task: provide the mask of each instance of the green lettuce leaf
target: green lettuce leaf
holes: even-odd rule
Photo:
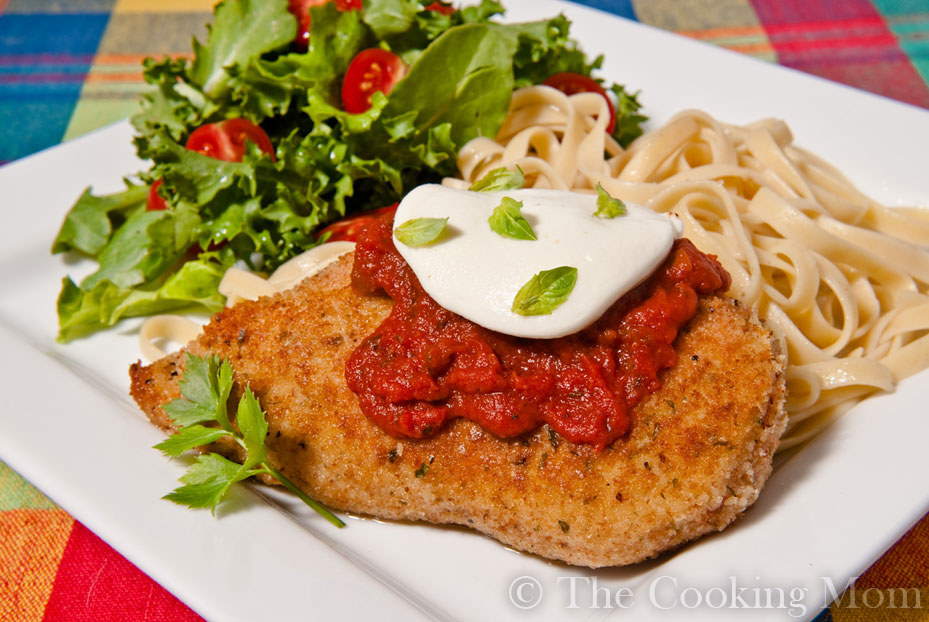
[[[364,20],[377,39],[388,39],[390,36],[408,32],[416,22],[416,18],[421,6],[417,0],[367,0],[364,13]]]
[[[227,68],[244,63],[252,58],[289,44],[296,36],[296,20],[287,10],[287,0],[225,0],[215,7],[213,22],[206,45],[194,40],[194,58],[189,74],[191,81],[207,95],[215,99],[225,93],[228,88],[228,77]]]
[[[137,211],[112,237],[97,256],[100,268],[81,282],[82,289],[91,290],[100,282],[107,280],[120,287],[130,287],[152,281],[163,273],[178,260],[190,244],[193,233],[199,221],[197,214],[191,210]]]
[[[494,135],[505,114],[513,87],[513,71],[510,59],[508,40],[499,29],[489,24],[468,24],[451,29],[434,41],[409,69],[408,75],[394,86],[383,113],[386,118],[395,118],[415,110],[413,144],[420,142],[429,128],[445,123],[451,124],[451,138],[455,144],[461,145],[477,135]]]
[[[188,61],[184,59],[175,60],[168,58],[159,61],[149,58],[143,62],[143,76],[145,81],[156,88],[142,95],[142,109],[131,118],[132,123],[141,136],[163,129],[176,140],[180,140],[190,127],[194,127],[200,124],[201,120],[214,112],[216,107],[208,102],[201,91],[187,82]]]
[[[102,197],[91,194],[90,188],[86,189],[68,213],[52,246],[52,253],[77,251],[94,256],[104,248],[113,232],[135,211],[141,210],[148,193],[148,187],[128,184],[127,189],[122,192]]]
[[[616,126],[612,136],[624,147],[628,146],[632,141],[643,133],[642,125],[649,118],[639,113],[641,106],[637,99],[638,94],[631,94],[626,92],[623,86],[615,84],[609,88],[617,96],[616,115]]]
[[[225,298],[216,290],[226,268],[213,262],[195,260],[184,263],[179,270],[168,277],[163,277],[144,289],[120,287],[107,280],[100,281],[90,290],[81,289],[71,279],[66,277],[57,304],[60,328],[58,337],[60,341],[68,341],[111,326],[122,318],[149,315],[182,309],[203,310],[214,313],[222,309]]]

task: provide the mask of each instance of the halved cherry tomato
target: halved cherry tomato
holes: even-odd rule
[[[220,160],[235,162],[241,161],[245,153],[245,146],[247,141],[253,142],[273,160],[275,159],[273,146],[267,134],[257,125],[247,119],[237,118],[201,126],[192,132],[186,143],[186,149]],[[146,209],[150,211],[167,209],[167,201],[157,192],[163,181],[159,178],[151,185],[148,196]]]
[[[450,15],[455,12],[455,8],[451,5],[442,3],[438,1],[436,1],[424,7],[425,10],[434,11],[446,15]]]
[[[158,178],[151,186],[148,195],[146,207],[147,211],[159,211],[167,208],[167,201],[158,193],[158,189],[162,184],[162,180]]]
[[[387,94],[393,87],[406,73],[406,66],[398,56],[381,48],[371,48],[359,52],[352,60],[349,65],[344,78],[341,92],[343,107],[347,112],[354,114],[365,112],[370,108],[372,95],[377,91]]]
[[[241,161],[245,153],[245,146],[247,141],[254,143],[274,161],[274,150],[270,140],[264,130],[249,120],[242,118],[235,118],[216,123],[203,125],[192,132],[187,141],[186,148],[216,159],[233,162]]]
[[[555,88],[568,95],[573,95],[578,93],[589,92],[597,93],[604,97],[607,102],[610,114],[610,118],[606,130],[608,134],[612,134],[615,128],[616,118],[615,106],[603,88],[593,79],[584,75],[571,72],[565,72],[551,75],[543,81],[543,84]]]
[[[325,4],[331,0],[288,0],[288,10],[297,18],[298,24],[297,35],[294,42],[296,47],[303,52],[307,49],[310,35],[311,19],[309,9],[313,6],[317,6]],[[335,0],[336,8],[341,11],[362,10],[362,0]]]
[[[395,212],[399,204],[395,203],[394,204],[369,211],[353,216],[348,217],[335,222],[322,229],[317,235],[317,239],[328,232],[330,236],[326,241],[328,242],[341,241],[348,241],[355,242],[360,228],[365,224],[385,214]]]

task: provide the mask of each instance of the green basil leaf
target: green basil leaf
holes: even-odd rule
[[[445,230],[448,218],[414,218],[403,223],[397,226],[394,231],[394,237],[406,246],[415,247],[424,246],[436,240],[442,233]]]
[[[529,222],[521,215],[522,202],[505,196],[494,210],[488,220],[491,230],[502,236],[523,240],[538,240]]]
[[[523,173],[517,165],[514,172],[504,167],[493,169],[480,179],[474,182],[469,189],[473,191],[487,192],[494,191],[503,191],[523,188],[525,181]]]
[[[624,203],[620,200],[610,196],[598,181],[596,187],[598,195],[597,200],[597,209],[594,215],[601,218],[610,219],[627,214]]]
[[[514,299],[512,309],[515,313],[525,316],[550,314],[559,306],[564,303],[576,284],[577,276],[577,268],[566,266],[562,266],[549,270],[545,270],[536,274],[519,290]]]

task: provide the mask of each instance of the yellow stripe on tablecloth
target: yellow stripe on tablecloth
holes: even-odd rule
[[[0,621],[41,620],[53,588],[57,571],[75,521],[61,509],[19,509],[0,512]]]
[[[216,4],[218,0],[117,0],[112,13],[176,13],[212,11],[212,7]]]
[[[912,528],[886,553],[855,581],[853,587],[846,591],[839,600],[830,606],[833,622],[929,622],[929,516],[922,519]]]
[[[850,589],[842,595],[841,599],[830,606],[830,613],[834,622],[929,622],[929,588],[872,588],[863,588]]]
[[[709,2],[702,0],[632,0],[637,18],[643,23],[710,43],[769,61],[777,61],[776,53],[750,0],[716,0]]]

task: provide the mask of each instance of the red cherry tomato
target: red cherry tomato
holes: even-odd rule
[[[186,148],[216,159],[234,162],[241,161],[245,153],[245,147],[247,140],[254,143],[274,160],[274,150],[268,135],[259,127],[247,119],[237,118],[215,123],[203,125],[192,132],[187,141]],[[151,185],[148,195],[146,209],[150,211],[165,210],[168,205],[165,199],[159,194],[158,190],[162,184],[162,180],[158,179]]]
[[[334,222],[323,229],[318,233],[317,239],[327,233],[330,235],[326,242],[343,241],[355,242],[360,228],[367,223],[372,221],[385,214],[392,213],[396,211],[398,204],[394,204],[369,211]]]
[[[578,93],[589,92],[597,93],[604,97],[607,102],[610,114],[610,118],[606,129],[607,133],[612,134],[615,128],[616,118],[615,107],[604,89],[593,79],[584,75],[570,72],[565,72],[552,75],[544,80],[543,84],[555,88],[568,95],[573,95]]]
[[[309,11],[310,7],[325,4],[328,0],[289,0],[288,5],[289,11],[294,15],[297,20],[297,34],[294,42],[296,47],[302,51],[307,49],[310,33],[311,19]]]
[[[450,15],[455,12],[455,8],[453,6],[436,1],[424,7],[425,10],[434,11],[446,15]]]
[[[158,178],[151,186],[148,195],[146,209],[149,211],[159,211],[167,208],[167,201],[158,193],[158,189],[162,184],[162,180]]]
[[[311,22],[310,11],[310,7],[325,4],[331,0],[288,0],[288,9],[296,18],[298,22],[297,35],[294,42],[296,47],[303,52],[307,49],[310,35]],[[362,0],[335,0],[336,8],[341,11],[358,10],[362,10]]]
[[[238,118],[204,125],[193,131],[187,140],[186,148],[216,159],[233,162],[241,161],[245,153],[245,146],[247,141],[255,143],[263,152],[269,155],[274,159],[274,151],[270,140],[264,130],[247,119]]]
[[[406,67],[401,59],[391,52],[378,48],[371,48],[362,51],[353,58],[349,65],[344,78],[341,92],[343,107],[347,112],[354,114],[365,112],[370,108],[372,95],[377,91],[387,94],[400,79],[405,75]]]

